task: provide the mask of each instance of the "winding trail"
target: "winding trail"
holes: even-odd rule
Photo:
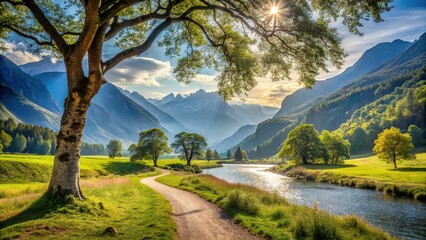
[[[164,196],[171,204],[173,212],[173,218],[177,226],[177,230],[178,238],[184,240],[188,240],[192,239],[197,240],[219,240],[242,239],[247,240],[259,238],[250,234],[247,230],[236,224],[231,219],[231,217],[214,204],[209,202],[194,194],[183,190],[164,185],[155,181],[156,178],[170,173],[169,171],[161,169],[162,173],[163,174],[152,177],[142,179],[141,182],[146,185],[152,188]]]

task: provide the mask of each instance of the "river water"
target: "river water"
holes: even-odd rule
[[[209,174],[233,183],[242,183],[254,186],[260,189],[276,192],[284,197],[292,203],[313,206],[316,200],[320,209],[336,214],[343,215],[354,214],[366,220],[370,223],[383,229],[393,235],[403,239],[426,239],[426,204],[411,199],[394,197],[376,191],[346,187],[331,184],[311,182],[294,179],[266,171],[265,170],[273,166],[271,165],[230,164],[224,164],[222,168],[205,169],[204,173]]]

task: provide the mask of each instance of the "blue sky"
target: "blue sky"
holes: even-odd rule
[[[172,92],[186,94],[193,92],[201,88],[207,91],[213,91],[217,90],[214,78],[216,73],[206,69],[200,74],[188,85],[182,84],[176,81],[172,73],[176,60],[165,56],[163,49],[154,44],[149,50],[140,56],[124,61],[113,70],[106,75],[107,80],[125,89],[138,92],[148,98],[159,98]],[[362,54],[366,50],[379,43],[392,41],[398,39],[413,41],[426,31],[426,0],[396,0],[391,4],[395,7],[389,12],[383,15],[384,23],[365,22],[361,30],[365,35],[359,36],[349,33],[346,28],[339,23],[335,23],[343,40],[342,44],[347,54],[343,68],[339,70],[331,67],[329,73],[321,73],[317,78],[322,80],[340,73],[347,67],[352,65]],[[284,97],[302,87],[297,82],[297,76],[294,76],[292,81],[271,82],[268,77],[257,79],[259,84],[244,98],[245,102],[278,107]],[[9,50],[2,53],[18,64],[40,60],[40,56],[29,52],[20,38],[12,37],[8,44]],[[113,42],[106,42],[105,53],[113,53],[117,51],[113,46]],[[237,98],[232,101],[237,102],[241,100]]]

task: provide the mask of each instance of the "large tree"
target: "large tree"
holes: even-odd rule
[[[392,127],[390,129],[386,129],[378,135],[378,137],[375,141],[375,145],[373,149],[374,153],[378,156],[378,158],[388,162],[393,162],[394,168],[398,168],[396,163],[398,160],[406,159],[404,160],[416,159],[415,155],[410,152],[414,148],[411,136],[407,133],[402,134],[398,128]]]
[[[178,80],[187,84],[204,66],[221,72],[217,78],[219,91],[226,99],[234,95],[240,95],[256,86],[256,76],[270,76],[272,80],[289,79],[293,70],[299,74],[299,81],[309,88],[314,83],[316,75],[330,63],[338,67],[342,66],[344,53],[341,47],[341,41],[335,28],[330,27],[330,19],[340,19],[354,34],[361,34],[358,29],[362,20],[374,19],[381,22],[381,13],[390,10],[388,3],[392,0],[368,0],[352,1],[350,5],[344,0],[323,1],[319,0],[280,1],[264,0],[92,0],[68,1],[58,4],[51,0],[0,0],[0,38],[7,38],[10,31],[26,39],[34,50],[47,49],[64,60],[67,76],[68,95],[65,101],[64,110],[59,131],[52,175],[48,191],[58,197],[70,194],[79,199],[84,199],[79,184],[80,160],[80,149],[83,131],[86,121],[86,114],[92,99],[106,81],[105,74],[126,59],[142,54],[149,49],[160,35],[160,45],[165,47],[167,55],[180,58],[174,71]],[[112,56],[103,54],[104,44],[111,39],[121,51]],[[83,61],[87,56],[88,62]]]
[[[204,152],[207,148],[207,144],[205,138],[199,134],[194,133],[190,133],[182,132],[176,135],[175,136],[175,140],[171,145],[171,146],[174,150],[176,153],[180,153],[183,159],[184,158],[187,162],[187,166],[191,166],[191,162],[194,157],[198,156],[202,157]]]
[[[289,133],[284,143],[282,148],[279,153],[278,156],[282,158],[289,157],[296,161],[299,164],[305,164],[312,163],[315,159],[324,157],[324,146],[319,138],[319,134],[312,124],[301,124],[291,131]]]
[[[154,128],[149,130],[143,131],[139,134],[139,139],[138,143],[133,150],[133,154],[131,156],[131,160],[142,159],[148,157],[153,160],[154,166],[157,166],[157,162],[160,155],[172,152],[168,144],[168,138],[164,132],[158,128]],[[130,146],[128,150],[132,150]]]
[[[320,139],[323,144],[325,148],[326,154],[327,155],[324,159],[325,163],[328,164],[328,160],[330,160],[331,164],[344,163],[343,158],[349,159],[350,157],[350,147],[351,145],[349,141],[344,139],[341,135],[335,132],[331,132],[327,130],[323,130],[320,135]]]

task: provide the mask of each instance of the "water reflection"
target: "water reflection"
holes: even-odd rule
[[[273,165],[251,165],[247,164],[235,165],[228,164],[221,168],[208,169],[204,172],[231,182],[248,184],[266,190],[278,193],[293,203],[312,206],[316,200],[319,208],[333,213],[343,215],[354,214],[365,219],[372,224],[382,228],[393,235],[405,239],[426,239],[426,204],[406,198],[395,198],[376,191],[344,187],[336,185],[303,181],[295,181],[291,178],[264,171]]]

